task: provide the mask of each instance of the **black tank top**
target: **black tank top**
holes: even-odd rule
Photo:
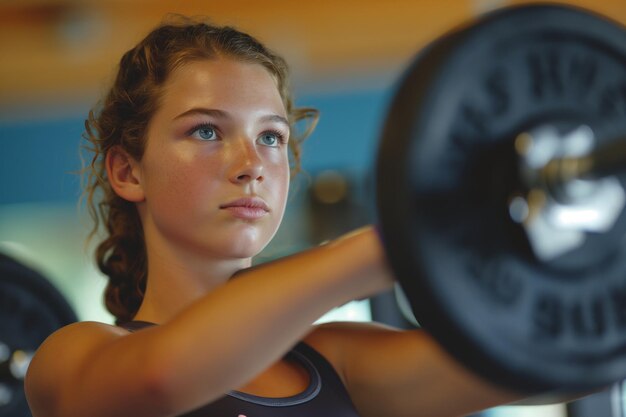
[[[300,342],[286,355],[286,359],[295,361],[305,368],[309,375],[309,385],[304,392],[290,397],[278,398],[269,398],[252,395],[236,391],[232,391],[215,401],[180,417],[327,417],[359,417],[345,388],[337,373],[329,362],[319,353],[307,344]],[[147,322],[133,321],[120,326],[132,332],[153,325]]]

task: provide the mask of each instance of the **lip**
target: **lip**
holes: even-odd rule
[[[221,205],[219,208],[227,211],[236,218],[247,220],[254,220],[259,219],[268,214],[270,210],[268,205],[261,198],[253,197],[248,198],[240,198]]]

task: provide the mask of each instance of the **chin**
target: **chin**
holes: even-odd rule
[[[249,229],[241,233],[231,235],[230,238],[223,241],[229,252],[240,255],[236,257],[243,257],[247,258],[256,256],[269,244],[276,232],[276,230],[269,231],[267,230]]]
[[[250,241],[246,239],[236,241],[226,242],[218,249],[224,259],[238,259],[251,258],[259,254],[267,245],[270,241]]]
[[[198,250],[206,256],[225,260],[248,259],[258,255],[269,243],[273,237],[276,231],[274,227],[250,227],[250,225],[238,225],[235,228],[231,227],[223,229],[214,229],[210,232],[206,232],[201,229],[196,233],[195,238],[189,241]]]

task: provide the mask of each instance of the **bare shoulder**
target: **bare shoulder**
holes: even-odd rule
[[[80,373],[81,367],[91,355],[96,354],[99,348],[105,345],[113,340],[128,334],[126,330],[115,326],[96,322],[77,322],[59,329],[47,338],[38,349],[30,364],[25,381],[26,396],[33,411],[55,409],[50,402],[59,398],[59,390]]]
[[[122,328],[98,322],[77,322],[64,327],[51,334],[42,344],[37,351],[29,367],[27,378],[45,376],[46,372],[40,372],[56,368],[56,367],[65,369],[73,363],[79,362],[78,359],[89,354],[100,346],[112,340],[128,334],[129,332]],[[72,361],[67,362],[61,360],[65,358],[72,358]]]
[[[48,346],[68,337],[83,337],[90,338],[96,336],[105,337],[114,337],[128,334],[129,332],[123,328],[105,323],[92,321],[81,321],[63,327],[50,335],[41,346],[41,348],[47,348]]]

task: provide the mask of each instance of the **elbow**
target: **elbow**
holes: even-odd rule
[[[198,376],[196,370],[189,369],[189,363],[183,365],[176,360],[176,355],[167,349],[155,349],[146,359],[144,373],[141,378],[142,390],[148,399],[152,399],[151,408],[157,412],[153,414],[166,417],[182,415],[210,401],[209,395],[202,383],[198,383]],[[194,363],[193,360],[184,362]]]
[[[190,365],[194,360],[188,360],[186,365],[180,364],[175,360],[167,358],[161,361],[155,361],[153,365],[146,367],[147,371],[142,379],[145,393],[148,397],[156,399],[154,405],[159,412],[153,415],[172,417],[190,412],[214,401],[225,395],[224,383],[214,384],[215,381],[225,382],[223,378],[209,377],[217,372],[213,369],[201,371],[197,366]]]
[[[161,416],[174,416],[186,411],[180,399],[180,385],[176,383],[176,377],[170,370],[166,363],[158,362],[150,364],[145,368],[145,372],[141,379],[142,389],[145,398],[150,399],[151,407]]]
[[[228,391],[227,387],[239,385],[237,381],[233,381],[233,376],[238,374],[237,370],[232,368],[234,364],[227,360],[210,360],[194,357],[198,352],[194,349],[188,349],[186,343],[181,343],[180,338],[166,335],[150,343],[150,348],[142,351],[143,373],[141,379],[142,389],[149,398],[154,398],[158,405],[159,409],[164,411],[166,416],[175,416],[187,413],[220,398]],[[207,354],[209,358],[222,356],[218,354]]]

